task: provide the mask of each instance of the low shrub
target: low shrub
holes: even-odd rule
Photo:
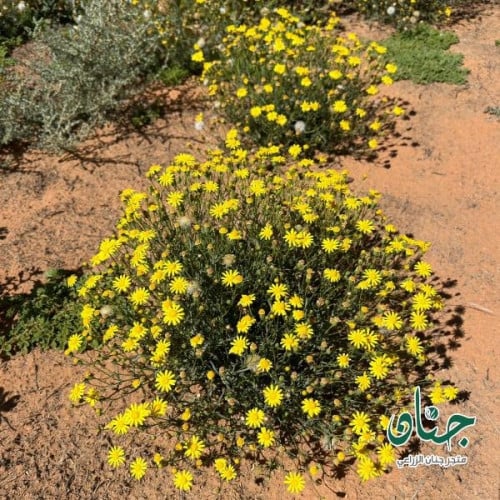
[[[9,73],[5,83],[6,93],[0,100],[0,143],[5,144],[17,140],[27,140],[49,149],[70,148],[72,144],[88,135],[96,126],[101,125],[112,116],[114,112],[145,85],[148,75],[153,74],[161,68],[166,57],[155,31],[153,22],[119,0],[90,0],[84,4],[84,10],[76,25],[54,29],[40,29],[35,32],[31,47],[31,54],[25,61],[17,63],[16,70]]]
[[[444,2],[441,0],[378,0],[374,1],[360,0],[341,0],[340,4],[341,8],[351,8],[358,12],[363,16],[369,19],[373,19],[383,23],[392,25],[400,30],[404,30],[415,27],[419,22],[435,23],[440,22],[450,17],[453,10],[449,2]]]
[[[107,460],[112,467],[129,466],[131,476],[140,481],[150,466],[170,465],[175,488],[189,491],[198,466],[213,466],[224,481],[235,479],[242,458],[276,467],[286,451],[297,468],[288,472],[285,482],[292,493],[304,488],[303,470],[335,463],[339,468],[356,460],[358,473],[363,481],[379,475],[395,461],[395,450],[384,437],[390,413],[412,400],[413,384],[419,384],[434,404],[456,398],[456,388],[433,385],[429,374],[431,313],[443,307],[441,296],[429,282],[432,267],[421,258],[429,244],[399,234],[377,207],[378,192],[359,197],[350,191],[346,173],[327,168],[313,169],[313,160],[303,159],[276,173],[276,167],[287,161],[280,146],[270,146],[251,153],[242,148],[234,128],[226,136],[226,150],[214,151],[201,163],[190,154],[181,154],[166,168],[154,164],[147,173],[152,183],[149,194],[127,189],[120,194],[125,208],[115,236],[103,240],[91,263],[95,270],[75,285],[82,302],[82,331],[69,339],[67,352],[75,355],[89,344],[102,345],[84,380],[74,386],[69,397],[74,404],[88,403],[107,418],[106,429],[114,436]],[[124,450],[128,436],[147,431],[152,441]]]
[[[382,56],[387,50],[376,42],[365,44],[353,33],[341,33],[335,29],[340,19],[332,16],[326,27],[306,26],[284,9],[278,9],[275,14],[264,18],[256,25],[229,26],[219,60],[205,62],[202,78],[217,107],[235,124],[242,127],[258,145],[281,144],[288,146],[296,144],[311,154],[316,150],[332,153],[364,153],[377,148],[379,139],[391,126],[396,116],[405,112],[398,106],[391,106],[387,99],[378,97],[380,85],[391,85],[397,68],[394,64],[386,64]],[[196,45],[193,60],[202,62],[205,58],[202,48]]]
[[[67,286],[66,279],[68,273],[61,270],[47,271],[46,282],[37,284],[30,293],[10,296],[0,297],[0,306],[2,325],[0,333],[0,357],[10,356],[17,353],[26,353],[37,347],[43,350],[50,349],[65,349],[69,338],[79,332],[80,308],[75,290]]]
[[[463,55],[447,52],[451,45],[458,43],[458,38],[453,32],[440,31],[428,25],[424,24],[411,31],[396,34],[382,42],[387,48],[387,60],[394,61],[398,67],[398,71],[394,79],[401,80],[410,80],[419,84],[427,84],[435,82],[457,84],[463,84],[467,82],[468,70],[463,67]]]

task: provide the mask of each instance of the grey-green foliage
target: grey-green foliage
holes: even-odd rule
[[[15,140],[25,140],[49,149],[66,148],[86,136],[97,126],[101,125],[132,95],[138,92],[145,81],[146,76],[161,67],[166,55],[162,52],[157,33],[150,20],[143,17],[142,12],[119,0],[89,0],[83,4],[83,13],[71,26],[39,27],[35,32],[31,48],[31,56],[16,65],[16,71],[11,72],[0,101],[0,143],[6,144]]]
[[[403,81],[407,79],[419,84],[427,84],[435,82],[458,84],[464,84],[467,80],[468,70],[463,67],[463,55],[449,52],[448,49],[459,41],[458,37],[452,32],[440,31],[426,24],[422,24],[412,31],[397,33],[382,42],[387,48],[387,60],[396,63],[399,68],[395,78]]]

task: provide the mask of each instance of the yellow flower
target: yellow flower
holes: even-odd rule
[[[314,332],[312,327],[309,323],[303,322],[301,323],[297,323],[294,330],[295,330],[296,335],[301,339],[310,339],[313,335]]]
[[[288,303],[289,303],[289,305],[295,308],[299,308],[303,307],[303,300],[297,295],[293,295],[290,299]]]
[[[430,277],[432,274],[432,268],[430,264],[426,262],[422,261],[419,262],[414,265],[414,269],[417,275],[421,277],[426,278]]]
[[[350,358],[348,354],[342,353],[344,354],[339,354],[336,359],[338,364],[340,368],[346,368],[349,366]]]
[[[234,354],[240,356],[241,356],[248,347],[248,340],[246,337],[242,336],[237,336],[231,343],[231,348],[229,351],[230,354]]]
[[[285,115],[279,114],[276,119],[276,123],[281,126],[285,126],[288,121],[287,117]],[[275,157],[276,162],[277,160],[277,158],[279,157]]]
[[[130,427],[138,427],[144,424],[145,420],[149,416],[151,412],[146,403],[141,404],[133,404],[124,412],[123,417],[126,424]]]
[[[68,287],[73,287],[76,283],[78,279],[79,278],[75,275],[73,274],[69,276],[66,281]]]
[[[338,100],[334,102],[333,107],[333,111],[337,113],[344,113],[348,108],[346,102],[343,100]]]
[[[283,75],[286,71],[286,67],[284,64],[278,63],[274,66],[273,71],[276,73],[280,75]]]
[[[257,106],[253,106],[250,110],[250,114],[253,118],[257,118],[262,114],[262,110],[261,107]]]
[[[418,356],[422,354],[424,350],[422,346],[419,338],[415,336],[408,336],[406,339],[406,349],[410,354],[414,356]]]
[[[264,181],[260,179],[256,179],[251,182],[249,188],[250,192],[256,196],[261,196],[267,192]]]
[[[243,294],[240,299],[238,303],[238,305],[242,306],[243,307],[249,307],[255,300],[256,296],[253,294],[248,294],[250,295]]]
[[[131,463],[130,468],[130,472],[132,477],[136,480],[141,480],[144,476],[146,472],[147,468],[147,463],[142,457],[138,457]]]
[[[190,343],[193,348],[195,348],[203,344],[205,339],[204,339],[203,335],[199,334],[197,334],[190,339]]]
[[[334,283],[338,282],[341,278],[341,275],[339,271],[335,269],[326,268],[323,272],[324,277],[329,281]]]
[[[113,446],[108,453],[108,457],[107,462],[111,467],[116,468],[124,464],[125,462],[125,453],[123,448],[119,446]]]
[[[311,398],[307,398],[302,401],[302,411],[307,414],[308,417],[311,418],[318,416],[321,412],[321,407],[320,402],[316,400]]]
[[[265,400],[265,404],[271,407],[276,407],[280,405],[283,399],[283,391],[276,385],[272,384],[266,387],[263,391],[264,398]]]
[[[344,131],[348,131],[351,129],[350,122],[347,120],[341,120],[339,124],[340,128]]]
[[[266,223],[266,224],[259,234],[259,238],[265,240],[270,240],[273,235],[273,231],[272,226],[268,223]]]
[[[369,457],[362,455],[358,462],[357,472],[362,481],[366,481],[373,478],[377,477],[379,474],[373,461]]]
[[[163,267],[167,276],[172,277],[178,274],[182,271],[183,267],[183,265],[177,260],[173,261],[167,261],[165,262]]]
[[[107,428],[111,429],[114,433],[118,435],[122,435],[127,433],[129,429],[129,427],[125,421],[125,419],[124,414],[119,414],[112,420],[111,420],[107,426]]]
[[[269,287],[267,291],[267,293],[271,295],[275,300],[280,300],[281,298],[285,298],[288,294],[288,287],[286,284],[280,283],[275,283]]]
[[[428,326],[428,322],[427,317],[425,313],[421,311],[414,311],[411,313],[410,320],[410,324],[413,329],[417,331],[422,331],[426,330]],[[415,341],[412,342],[415,343]]]
[[[228,270],[223,273],[222,278],[222,282],[224,286],[231,287],[238,284],[239,284],[243,282],[243,276],[240,275],[238,271],[234,270]]]
[[[229,213],[230,210],[226,203],[216,203],[210,208],[209,212],[211,216],[217,219],[221,218],[228,213]]]
[[[159,184],[164,187],[167,187],[173,184],[174,180],[175,179],[173,174],[171,171],[165,170],[162,174],[158,179]]]
[[[165,415],[167,410],[167,402],[162,399],[158,397],[152,401],[150,405],[151,417],[160,417]]]
[[[459,391],[457,387],[451,386],[447,386],[443,389],[443,393],[445,397],[448,401],[451,401],[455,400],[458,395]]]
[[[386,71],[391,74],[392,74],[396,73],[397,69],[397,65],[396,65],[392,63],[387,63],[385,67]]]
[[[298,157],[302,151],[302,147],[299,145],[295,144],[291,146],[290,147],[288,150],[289,153],[294,159]]]
[[[220,471],[220,475],[222,479],[226,481],[230,481],[236,478],[237,474],[235,469],[233,465],[229,464]]]
[[[155,378],[155,387],[160,391],[164,392],[168,392],[172,389],[176,382],[175,376],[173,372],[169,370],[165,370],[158,373]]]
[[[258,437],[258,441],[260,445],[266,448],[272,446],[275,442],[275,432],[265,427],[261,427],[261,428],[257,436]]]
[[[387,329],[393,331],[401,329],[403,325],[403,321],[398,313],[391,311],[386,311],[383,316],[383,326]]]
[[[381,81],[384,85],[388,85],[388,86],[393,84],[393,80],[390,76],[386,75],[384,75],[381,77]]]
[[[287,491],[292,494],[301,493],[305,487],[305,481],[304,477],[300,474],[296,472],[290,472],[285,476],[284,483],[287,487]]]
[[[168,299],[162,302],[163,322],[168,325],[173,325],[173,326],[177,325],[182,322],[185,314],[183,308],[178,304]]]
[[[116,325],[110,325],[105,332],[103,336],[103,342],[106,342],[110,340],[115,336],[118,331],[118,326]]]
[[[356,222],[356,229],[362,233],[365,234],[370,235],[368,234],[374,233],[373,232],[375,228],[373,221],[372,221],[368,219],[364,219]]]
[[[265,373],[269,372],[272,367],[272,363],[269,359],[265,358],[261,358],[258,363],[257,366],[257,372],[261,373]]]
[[[248,427],[253,428],[258,428],[261,426],[265,419],[265,415],[263,411],[262,410],[257,408],[253,408],[247,412],[245,422]]]
[[[358,435],[365,433],[370,431],[369,422],[370,424],[370,417],[364,412],[355,411],[349,424],[353,429],[354,433]]]
[[[301,248],[308,248],[312,245],[313,241],[313,237],[311,233],[310,233],[306,230],[301,230],[297,235],[296,246],[300,247]]]
[[[171,281],[169,285],[169,289],[172,293],[177,294],[184,294],[187,290],[189,285],[189,281],[182,277],[176,277]]]
[[[336,80],[341,79],[343,76],[342,72],[341,72],[338,70],[333,70],[329,72],[328,75],[331,79]]]
[[[74,404],[78,404],[80,402],[84,395],[86,388],[86,384],[82,382],[83,383],[76,383],[71,390],[69,396],[70,401]]]
[[[68,346],[64,353],[67,355],[77,352],[81,347],[83,343],[83,337],[79,334],[74,334],[69,337],[68,342]]]
[[[298,349],[299,345],[299,340],[294,334],[288,333],[283,336],[283,337],[280,342],[281,346],[287,351],[294,351]]]
[[[182,491],[188,491],[192,488],[193,476],[190,471],[184,470],[180,470],[182,471],[177,471],[174,475],[174,486],[178,489]]]
[[[240,333],[247,333],[251,327],[256,321],[254,318],[249,315],[245,315],[238,321],[237,326],[237,332]]]
[[[233,129],[229,130],[226,136],[225,145],[230,149],[235,149],[239,148],[241,144],[239,140],[238,139],[238,132],[237,130],[233,128]]]
[[[166,200],[167,204],[175,208],[179,207],[182,203],[184,198],[184,194],[182,192],[178,191],[173,191],[168,195]]]
[[[195,62],[203,62],[204,60],[204,56],[202,51],[201,50],[197,50],[199,51],[194,52],[191,57],[191,60]]]
[[[273,315],[280,316],[286,316],[288,310],[289,311],[290,310],[290,306],[285,302],[281,301],[274,301],[271,307],[271,312]]]
[[[395,451],[392,445],[388,443],[385,443],[377,449],[377,454],[379,458],[380,463],[383,467],[391,465],[395,460]]]
[[[384,354],[383,355],[374,357],[370,362],[370,366],[369,370],[373,377],[379,380],[383,379],[388,375],[391,362],[389,358]]]
[[[364,391],[368,389],[371,385],[371,381],[369,377],[365,371],[362,375],[356,377],[355,381],[361,391]]]
[[[306,87],[306,88],[311,86],[312,84],[312,82],[310,78],[306,76],[307,77],[302,78],[300,82],[301,86]]]
[[[381,273],[378,270],[374,269],[366,269],[363,273],[363,277],[364,279],[367,283],[369,287],[374,287],[380,284],[382,279]]]
[[[236,92],[236,96],[239,98],[242,98],[248,95],[248,92],[246,88],[244,87],[240,87],[242,88],[238,88]]]
[[[447,398],[446,397],[440,384],[436,383],[432,389],[429,396],[431,400],[432,404],[439,404],[445,402]]]
[[[195,460],[200,458],[205,448],[204,442],[199,438],[197,436],[193,436],[190,441],[186,444],[185,449],[185,456],[191,459]]]

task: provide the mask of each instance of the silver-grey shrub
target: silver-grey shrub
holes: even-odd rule
[[[0,144],[7,144],[13,141],[27,141],[38,146],[54,150],[71,147],[75,142],[87,136],[95,127],[103,124],[134,94],[145,84],[147,76],[161,67],[166,59],[166,50],[162,48],[157,31],[150,20],[139,10],[120,0],[89,0],[83,4],[83,14],[76,19],[74,25],[51,27],[41,25],[35,31],[29,50],[29,55],[17,63],[14,70],[10,71],[0,88]]]

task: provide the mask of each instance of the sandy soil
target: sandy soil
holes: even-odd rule
[[[372,164],[343,157],[339,164],[350,171],[357,190],[376,188],[384,194],[382,205],[389,218],[403,231],[434,243],[427,257],[449,294],[445,340],[453,365],[440,376],[452,380],[469,395],[468,400],[446,411],[477,416],[477,425],[466,432],[471,441],[464,453],[469,464],[445,469],[429,467],[396,470],[363,486],[350,470],[344,478],[325,477],[307,488],[303,498],[460,499],[496,499],[499,493],[498,452],[498,344],[500,238],[498,234],[499,195],[500,121],[484,111],[489,106],[500,106],[500,49],[494,45],[499,36],[500,11],[498,7],[486,11],[481,18],[455,26],[461,42],[452,49],[465,54],[465,64],[471,71],[468,84],[461,87],[439,84],[424,87],[401,81],[393,86],[391,93],[408,101],[415,112],[411,119],[400,122],[399,135]],[[144,173],[152,163],[166,163],[178,152],[206,147],[193,128],[195,116],[202,105],[196,88],[190,85],[163,93],[167,115],[142,132],[107,129],[81,147],[77,155],[53,156],[36,152],[22,152],[9,159],[16,168],[0,172],[0,286],[5,294],[25,291],[50,268],[76,269],[93,254],[100,239],[110,234],[119,212],[118,192],[123,188],[145,186]],[[179,496],[166,483],[164,473],[147,475],[148,480],[139,484],[128,479],[125,471],[113,473],[106,465],[107,436],[97,433],[97,417],[89,410],[72,409],[66,394],[80,374],[60,352],[37,352],[0,362],[0,498],[41,499],[113,499],[125,495],[130,498],[175,498]],[[186,498],[283,498],[284,492],[280,477],[254,482],[255,472],[244,467],[237,483],[225,488],[207,474]],[[427,443],[421,453],[445,454],[441,448]],[[210,136],[207,144],[216,144],[217,136]]]

